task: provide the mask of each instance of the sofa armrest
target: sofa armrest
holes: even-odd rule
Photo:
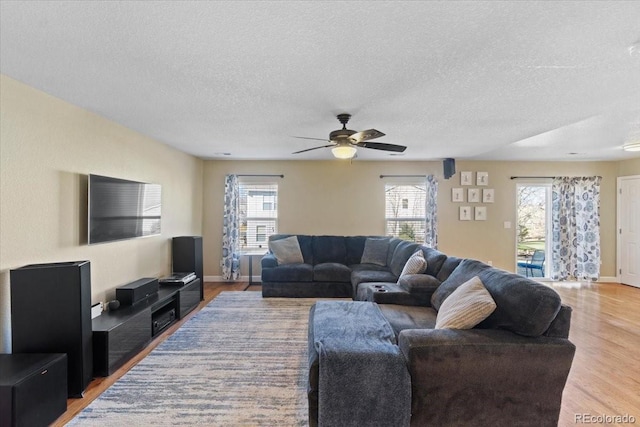
[[[267,268],[273,268],[278,266],[278,263],[276,257],[271,253],[267,253],[262,257],[261,261],[261,265],[262,269]]]
[[[398,343],[407,362],[412,380],[412,425],[557,425],[561,403],[562,394],[575,352],[575,347],[568,339],[543,337],[525,337],[503,330],[410,329],[401,331],[398,338]]]

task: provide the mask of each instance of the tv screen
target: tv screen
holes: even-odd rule
[[[90,174],[88,186],[88,243],[92,244],[161,234],[161,186],[157,184],[151,184]]]

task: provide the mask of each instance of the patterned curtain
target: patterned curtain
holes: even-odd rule
[[[437,249],[438,238],[437,229],[437,203],[438,181],[434,175],[428,175],[426,178],[426,196],[425,200],[426,206],[426,210],[425,245]]]
[[[580,280],[598,280],[600,273],[600,225],[599,212],[600,196],[599,198],[601,177],[558,177],[553,180],[552,191],[552,231],[553,235],[552,250],[552,270],[551,279],[556,280],[565,280],[570,277]]]
[[[222,256],[221,264],[222,268],[222,275],[224,280],[237,280],[240,275],[240,253],[239,238],[240,204],[239,185],[237,175],[226,175],[225,180],[223,227]]]

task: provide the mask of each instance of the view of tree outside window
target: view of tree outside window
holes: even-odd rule
[[[425,184],[407,184],[397,185],[387,184],[385,187],[385,202],[386,234],[389,236],[398,237],[405,240],[414,241],[420,243],[424,243],[425,238],[426,220],[426,188]]]
[[[265,184],[247,183],[240,183],[239,189],[240,195],[240,245],[242,250],[267,248],[268,244],[268,239],[270,235],[277,233],[277,204],[278,186],[274,183]]]
[[[536,250],[546,250],[547,228],[547,198],[548,186],[540,185],[518,185],[517,190],[517,254],[519,260],[525,259],[531,255]]]

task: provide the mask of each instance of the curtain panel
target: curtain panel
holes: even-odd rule
[[[425,245],[435,249],[437,249],[438,238],[437,227],[437,204],[438,182],[435,175],[428,175],[426,178],[426,195],[425,200],[426,206],[425,217],[426,221],[425,234]]]
[[[240,217],[240,204],[239,183],[237,175],[226,175],[225,180],[224,206],[223,223],[222,256],[221,264],[222,270],[222,276],[224,280],[238,280],[240,273],[240,250],[239,239]]]
[[[601,177],[559,177],[553,179],[552,190],[552,270],[551,279],[556,280],[565,280],[573,277],[577,280],[597,280],[600,275],[600,219],[599,215],[600,199],[600,187]]]

